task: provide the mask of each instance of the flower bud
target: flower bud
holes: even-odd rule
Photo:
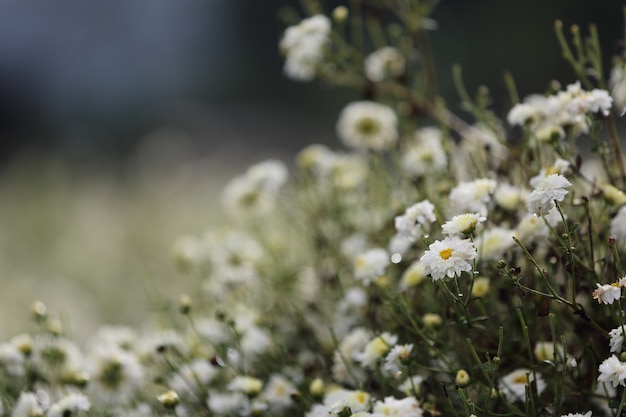
[[[177,406],[179,402],[179,398],[178,394],[174,391],[170,390],[158,396],[157,395],[157,399],[165,408],[169,409],[173,409]]]

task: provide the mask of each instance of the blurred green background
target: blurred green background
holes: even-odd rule
[[[0,273],[3,289],[0,301],[0,336],[9,336],[27,328],[30,303],[37,298],[48,304],[79,338],[92,332],[98,323],[125,323],[140,326],[151,317],[150,294],[156,288],[173,301],[187,285],[169,264],[168,253],[171,242],[182,233],[198,234],[223,222],[218,202],[221,186],[251,163],[271,156],[286,159],[309,142],[322,142],[335,146],[334,125],[337,112],[355,96],[352,92],[329,89],[319,85],[293,83],[283,77],[277,43],[283,29],[276,15],[282,7],[298,7],[297,1],[193,0],[110,0],[106,2],[53,1],[44,3],[16,0],[2,2],[0,17]],[[552,78],[571,83],[573,74],[561,57],[552,26],[558,17],[568,26],[576,22],[586,34],[589,21],[597,23],[607,62],[623,48],[622,2],[570,0],[550,1],[443,0],[433,16],[440,26],[431,34],[441,92],[452,109],[459,110],[450,77],[452,64],[461,63],[470,92],[482,83],[491,87],[496,113],[504,117],[509,106],[501,74],[506,69],[514,75],[521,96],[543,90]]]

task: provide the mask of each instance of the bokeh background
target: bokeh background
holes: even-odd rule
[[[336,114],[355,94],[314,84],[294,83],[283,77],[277,43],[284,28],[277,16],[285,7],[300,10],[296,1],[209,0],[109,0],[105,2],[8,0],[0,3],[0,286],[0,337],[10,336],[27,329],[31,301],[43,300],[77,338],[90,334],[98,323],[123,323],[140,326],[149,320],[160,298],[175,299],[187,284],[168,262],[169,245],[179,234],[197,234],[224,222],[219,207],[219,191],[226,181],[252,163],[272,156],[286,160],[307,143],[320,142],[337,146],[334,130]],[[501,74],[508,69],[515,78],[521,95],[542,91],[553,78],[565,83],[573,81],[573,74],[562,58],[553,30],[555,18],[562,19],[567,27],[576,22],[586,34],[589,21],[598,24],[607,69],[612,55],[621,52],[623,33],[623,2],[571,0],[541,1],[443,0],[433,16],[440,26],[431,34],[441,92],[452,109],[459,110],[450,77],[452,64],[461,63],[468,88],[472,91],[481,83],[491,87],[495,112],[504,116],[509,106]],[[328,0],[329,8],[342,3]]]

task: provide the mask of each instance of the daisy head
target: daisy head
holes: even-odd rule
[[[449,221],[442,225],[442,231],[446,234],[450,236],[455,235],[465,234],[469,234],[473,233],[477,225],[485,221],[486,217],[478,213],[463,213],[455,216]]]
[[[337,131],[338,135],[345,145],[353,149],[382,151],[387,149],[397,141],[398,137],[397,125],[398,121],[396,115],[390,107],[370,101],[360,101],[351,103],[342,110],[337,123]]]
[[[477,252],[472,242],[468,239],[464,239],[455,236],[446,238],[442,241],[436,241],[430,245],[428,250],[424,254],[420,260],[425,267],[425,272],[431,275],[433,281],[442,279],[448,277],[460,276],[463,271],[472,271],[472,265],[470,261],[476,258]]]

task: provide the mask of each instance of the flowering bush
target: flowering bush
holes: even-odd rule
[[[335,8],[328,17],[316,1],[306,2],[308,15],[286,29],[280,43],[287,76],[299,82],[315,80],[356,90],[363,99],[347,104],[338,117],[336,134],[346,148],[338,151],[315,143],[298,154],[292,170],[276,159],[258,163],[226,185],[221,202],[235,225],[179,238],[173,245],[172,258],[186,278],[198,284],[194,294],[181,296],[177,309],[166,311],[162,328],[142,332],[124,327],[102,326],[84,348],[74,344],[40,302],[32,308],[39,331],[0,343],[2,414],[14,416],[129,415],[232,416],[265,415],[342,416],[563,416],[624,415],[626,403],[626,330],[621,302],[626,276],[622,264],[626,257],[626,175],[615,119],[623,114],[626,80],[623,57],[618,57],[607,82],[594,26],[585,41],[576,29],[570,42],[557,21],[557,38],[579,81],[519,101],[512,78],[507,79],[513,105],[503,122],[490,107],[485,87],[472,100],[463,85],[460,69],[455,69],[455,82],[471,123],[452,114],[435,91],[433,65],[427,43],[433,1],[393,2],[398,21],[390,23],[372,16],[384,16],[382,2],[364,2],[360,9]],[[581,140],[593,143],[592,152],[584,155],[578,150]]]

